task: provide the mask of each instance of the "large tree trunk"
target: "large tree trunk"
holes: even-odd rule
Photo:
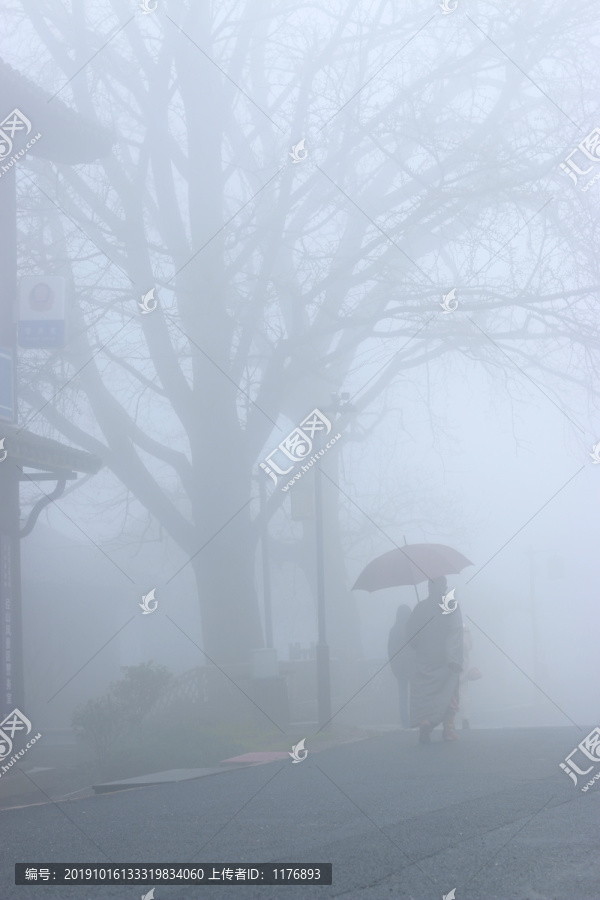
[[[254,584],[254,558],[256,542],[248,506],[216,536],[192,561],[198,588],[203,635],[200,645],[207,655],[209,661],[221,665],[246,664],[249,660],[248,650],[262,648],[264,643],[257,596]]]
[[[202,647],[216,664],[248,663],[248,650],[264,647],[262,628],[254,578],[258,528],[251,508],[253,460],[247,433],[240,425],[237,407],[239,392],[218,373],[215,378],[214,365],[192,346],[195,390],[194,397],[197,412],[188,431],[192,456],[193,479],[191,516],[195,526],[196,551],[192,561],[197,582],[203,634]],[[216,344],[210,348],[214,359],[222,359]]]

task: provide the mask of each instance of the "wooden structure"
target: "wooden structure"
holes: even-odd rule
[[[0,395],[4,422],[0,420],[0,438],[3,442],[0,461],[0,720],[15,708],[24,707],[23,649],[22,643],[20,539],[31,531],[42,509],[62,494],[67,480],[76,478],[78,473],[94,473],[102,466],[101,460],[90,454],[28,432],[14,423],[18,415],[16,314],[18,270],[17,257],[17,214],[16,171],[23,157],[12,157],[26,146],[28,137],[40,135],[27,150],[27,155],[69,165],[91,162],[110,153],[113,141],[109,132],[84,118],[0,60],[0,131],[5,120],[16,110],[32,123],[31,134],[7,132],[12,141],[11,154],[4,157],[0,166],[0,270],[2,277],[0,296],[0,357],[4,364],[0,369]],[[33,507],[24,528],[20,530],[20,482],[24,481],[56,481],[56,487]],[[12,414],[13,424],[6,421]]]

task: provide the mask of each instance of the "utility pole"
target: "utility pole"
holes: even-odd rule
[[[320,729],[331,719],[331,689],[329,648],[326,635],[324,551],[323,505],[322,488],[322,474],[319,466],[315,466],[314,476],[315,480],[315,524],[316,546],[316,577],[318,620],[318,640],[316,648],[318,722]]]
[[[0,464],[0,656],[1,663],[0,680],[2,686],[0,700],[0,716],[2,720],[16,707],[22,707],[24,698],[24,681],[22,661],[22,628],[20,579],[19,496],[19,470],[14,459],[7,456]],[[10,361],[3,373],[11,382],[2,392],[13,409],[5,409],[4,420],[16,419],[15,397],[16,371],[16,332],[15,317],[17,286],[17,267],[16,186],[15,165],[0,177],[0,270],[2,274],[2,294],[0,300],[0,346]],[[5,445],[3,454],[9,450]]]
[[[535,689],[534,698],[534,705],[539,706],[542,702],[542,696],[539,689],[544,687],[542,683],[545,679],[545,669],[540,649],[539,632],[537,609],[536,584],[536,553],[548,553],[545,549],[535,551],[530,544],[527,554],[529,563],[529,609],[531,625],[532,658],[533,680],[539,688]]]
[[[263,582],[264,611],[265,619],[265,639],[267,648],[273,648],[272,608],[271,585],[270,572],[268,523],[267,514],[267,505],[266,490],[263,478],[259,477],[258,481],[259,489],[261,529],[261,547]]]
[[[318,724],[321,729],[331,718],[331,687],[330,654],[326,631],[325,563],[323,497],[323,477],[320,463],[314,467],[316,557],[316,584],[318,619],[318,640],[316,650]],[[349,401],[349,394],[333,394],[331,405],[321,410],[327,415],[331,415],[333,425],[335,425],[337,413],[350,412],[353,408]]]

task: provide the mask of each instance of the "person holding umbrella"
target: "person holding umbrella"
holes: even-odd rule
[[[454,717],[458,709],[459,676],[463,666],[463,626],[461,613],[456,603],[452,606],[451,592],[446,596],[447,583],[445,575],[459,574],[464,567],[473,564],[454,548],[439,544],[406,544],[371,561],[360,574],[352,589],[373,591],[398,585],[416,585],[424,581],[429,582],[429,596],[414,608],[406,626],[406,639],[414,652],[414,668],[410,681],[410,727],[419,727],[419,743],[429,743],[432,730],[440,723],[444,724],[443,736],[445,740],[457,740],[454,728]]]
[[[406,631],[407,640],[415,653],[415,666],[410,685],[410,711],[411,727],[420,727],[419,740],[421,744],[429,743],[432,730],[443,721],[443,739],[448,741],[458,739],[454,727],[454,718],[458,710],[459,690],[459,679],[463,664],[463,627],[461,611],[456,607],[450,612],[445,612],[443,599],[447,588],[445,575],[429,580],[429,596],[415,607],[407,624]]]

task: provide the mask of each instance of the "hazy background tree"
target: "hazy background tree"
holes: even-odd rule
[[[114,129],[114,153],[94,166],[56,167],[29,157],[18,184],[23,197],[21,271],[65,273],[71,285],[70,338],[64,353],[24,353],[21,397],[32,411],[31,428],[59,435],[101,456],[115,477],[115,497],[129,496],[125,517],[139,504],[165,530],[194,570],[202,619],[202,646],[216,662],[239,662],[264,641],[255,581],[258,528],[253,478],[264,477],[257,464],[315,407],[328,407],[332,392],[349,392],[358,435],[396,414],[385,402],[399,378],[421,380],[426,410],[428,368],[443,358],[450,373],[474,361],[497,373],[504,392],[512,389],[506,370],[525,370],[562,409],[568,382],[591,392],[598,345],[596,294],[600,282],[591,202],[560,171],[558,163],[596,125],[589,91],[573,109],[574,83],[586,84],[597,65],[582,39],[594,18],[595,6],[501,4],[503,18],[480,3],[470,16],[440,17],[437,3],[415,2],[408,11],[388,5],[233,3],[162,2],[146,17],[132,3],[130,22],[121,4],[92,2],[67,10],[50,1],[14,3],[6,28],[30,48],[30,58],[7,50],[6,59],[80,111]],[[359,646],[343,578],[348,535],[340,530],[339,504],[349,511],[353,502],[335,487],[339,472],[332,461],[328,487],[331,639],[336,646]],[[385,497],[361,484],[353,501],[385,529],[398,516]],[[443,315],[439,301],[455,286],[461,315]],[[154,286],[160,307],[143,316],[136,303]],[[269,498],[269,518],[288,500],[276,489]],[[304,138],[308,157],[295,164],[288,153]],[[309,532],[298,560],[310,572]],[[336,426],[351,443],[350,416],[343,416]]]

